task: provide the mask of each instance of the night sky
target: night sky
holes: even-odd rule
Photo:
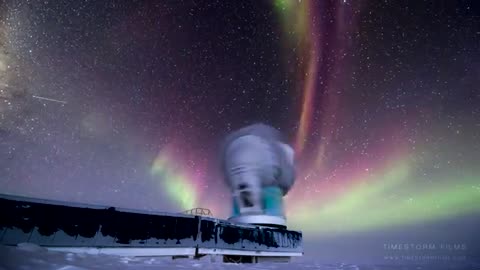
[[[480,215],[480,8],[477,1],[358,1],[354,0],[200,1],[19,1],[7,0],[0,3],[0,191],[4,193],[140,209],[181,211],[195,207],[210,208],[215,216],[226,218],[230,210],[229,192],[220,176],[217,153],[221,139],[230,131],[255,122],[264,122],[281,130],[295,147],[298,171],[297,182],[286,198],[289,225],[315,235],[375,230]]]

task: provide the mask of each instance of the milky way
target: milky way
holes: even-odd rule
[[[149,2],[85,1],[7,1],[0,10],[0,190],[6,193],[134,208],[179,211],[195,207],[210,208],[216,216],[227,217],[231,208],[229,194],[219,175],[218,148],[222,136],[234,129],[256,122],[265,122],[280,129],[295,147],[298,168],[297,183],[287,197],[288,220],[292,226],[313,234],[357,232],[461,217],[480,213],[480,90],[480,36],[479,9],[467,1],[451,2],[408,1],[401,5],[388,1],[259,1]]]

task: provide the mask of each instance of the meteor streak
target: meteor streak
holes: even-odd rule
[[[65,101],[55,99],[49,98],[38,96],[32,95],[33,98],[37,98],[38,99],[50,101],[64,104],[67,104],[67,102]]]

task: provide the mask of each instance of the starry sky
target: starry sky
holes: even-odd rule
[[[369,1],[365,0],[157,1],[14,1],[0,2],[0,189],[2,193],[160,211],[181,211],[195,207],[210,208],[215,216],[226,218],[230,211],[230,197],[219,171],[217,154],[220,141],[229,132],[248,124],[262,122],[275,126],[287,136],[296,150],[297,182],[286,198],[288,223],[310,235],[342,235],[457,219],[480,215],[480,9],[476,1]]]

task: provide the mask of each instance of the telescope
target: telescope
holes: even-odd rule
[[[279,131],[268,125],[259,123],[244,127],[228,135],[223,143],[221,156],[224,179],[231,191],[232,197],[232,212],[229,221],[243,223],[286,228],[286,219],[283,198],[293,186],[295,180],[294,151],[283,139]]]

